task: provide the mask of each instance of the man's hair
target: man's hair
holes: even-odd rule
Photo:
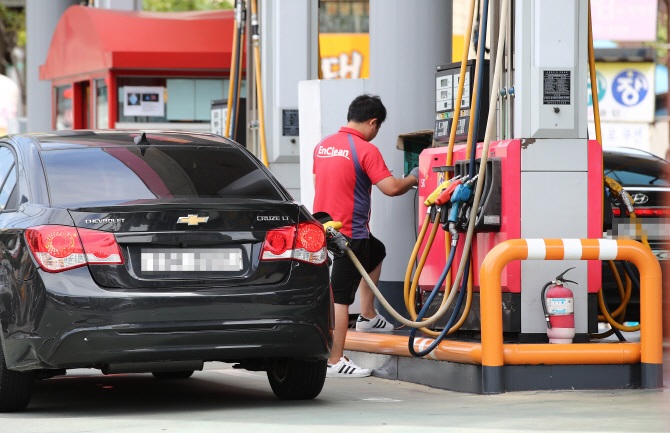
[[[375,118],[378,120],[378,124],[380,125],[385,121],[386,115],[386,110],[379,96],[375,95],[364,94],[355,98],[350,105],[348,110],[347,121],[352,121],[358,123],[362,123]]]

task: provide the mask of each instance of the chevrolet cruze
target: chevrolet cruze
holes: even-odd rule
[[[323,227],[292,197],[257,159],[237,143],[214,135],[174,132],[68,131],[0,137],[0,411],[20,411],[29,405],[33,381],[61,375],[74,368],[96,368],[105,373],[150,372],[160,379],[187,378],[206,361],[224,361],[252,371],[266,371],[274,393],[281,399],[311,399],[322,391],[332,338],[333,316]]]

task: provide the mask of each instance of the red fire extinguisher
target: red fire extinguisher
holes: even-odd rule
[[[572,343],[575,334],[574,315],[574,301],[573,292],[563,285],[567,282],[576,284],[578,283],[563,278],[568,271],[575,268],[570,268],[558,276],[552,281],[545,284],[541,292],[543,310],[547,324],[547,333],[549,338],[549,342],[558,344],[565,343]]]

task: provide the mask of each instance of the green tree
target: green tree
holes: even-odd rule
[[[13,59],[13,52],[15,47],[25,47],[26,41],[25,14],[25,9],[9,8],[0,4],[0,74],[4,74],[7,66],[15,64],[15,59]]]
[[[213,10],[216,9],[233,9],[233,2],[230,0],[143,0],[143,10],[148,11],[164,12],[177,11]]]

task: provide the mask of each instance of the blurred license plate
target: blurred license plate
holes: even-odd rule
[[[173,249],[168,248],[159,250],[153,249],[150,250],[146,249],[141,249],[141,272],[238,272],[243,270],[243,266],[242,253],[240,249],[209,249],[205,250],[199,249],[177,248]]]

